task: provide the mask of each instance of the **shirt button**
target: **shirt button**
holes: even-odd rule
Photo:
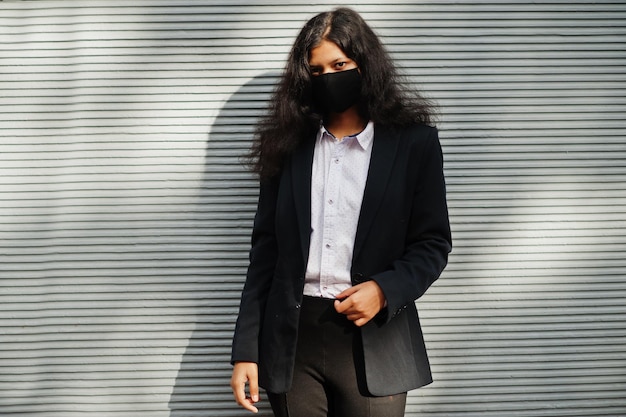
[[[340,160],[339,159],[335,159],[334,162],[337,164],[339,164]]]
[[[328,203],[332,205],[333,204],[333,200],[331,199],[327,201],[329,202]]]
[[[332,246],[330,244],[326,244],[325,246],[326,248],[330,248]]]

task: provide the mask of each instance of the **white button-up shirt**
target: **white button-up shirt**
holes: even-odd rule
[[[304,295],[332,298],[352,285],[350,271],[357,227],[369,166],[373,144],[374,130],[374,122],[369,122],[365,129],[359,134],[338,139],[334,138],[323,126],[320,130],[315,145],[312,172],[311,197],[311,234],[309,256],[305,277]]]

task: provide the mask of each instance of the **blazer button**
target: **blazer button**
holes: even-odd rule
[[[296,309],[300,309],[301,308],[301,304],[296,304],[295,307]]]
[[[359,284],[365,282],[364,275],[361,273],[354,273],[352,276],[354,283]]]

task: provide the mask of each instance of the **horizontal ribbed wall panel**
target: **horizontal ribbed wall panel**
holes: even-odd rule
[[[197,0],[65,1],[0,1],[0,414],[8,416],[181,417],[246,415],[234,405],[228,384],[230,340],[245,272],[251,223],[257,195],[255,179],[240,166],[257,116],[261,114],[298,29],[314,13],[334,7],[331,2],[239,1],[218,3]],[[352,5],[374,26],[410,80],[438,102],[455,248],[444,275],[418,303],[436,382],[409,395],[406,416],[521,417],[626,416],[626,39],[626,5],[621,1],[554,1],[529,4],[521,1],[395,1],[389,4],[367,0]],[[260,415],[271,415],[265,401]]]

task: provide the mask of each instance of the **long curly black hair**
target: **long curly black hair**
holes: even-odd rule
[[[407,126],[413,124],[434,124],[434,106],[416,91],[409,89],[400,77],[391,58],[375,33],[358,13],[348,8],[339,8],[332,11],[318,14],[306,23],[297,37],[289,55],[283,74],[270,101],[268,112],[258,123],[248,161],[251,169],[264,180],[279,173],[285,159],[302,141],[312,139],[319,128],[324,116],[316,108],[313,101],[309,63],[309,52],[324,40],[332,41],[340,47],[346,55],[357,63],[362,77],[361,99],[358,104],[361,115],[377,124],[395,127]]]

